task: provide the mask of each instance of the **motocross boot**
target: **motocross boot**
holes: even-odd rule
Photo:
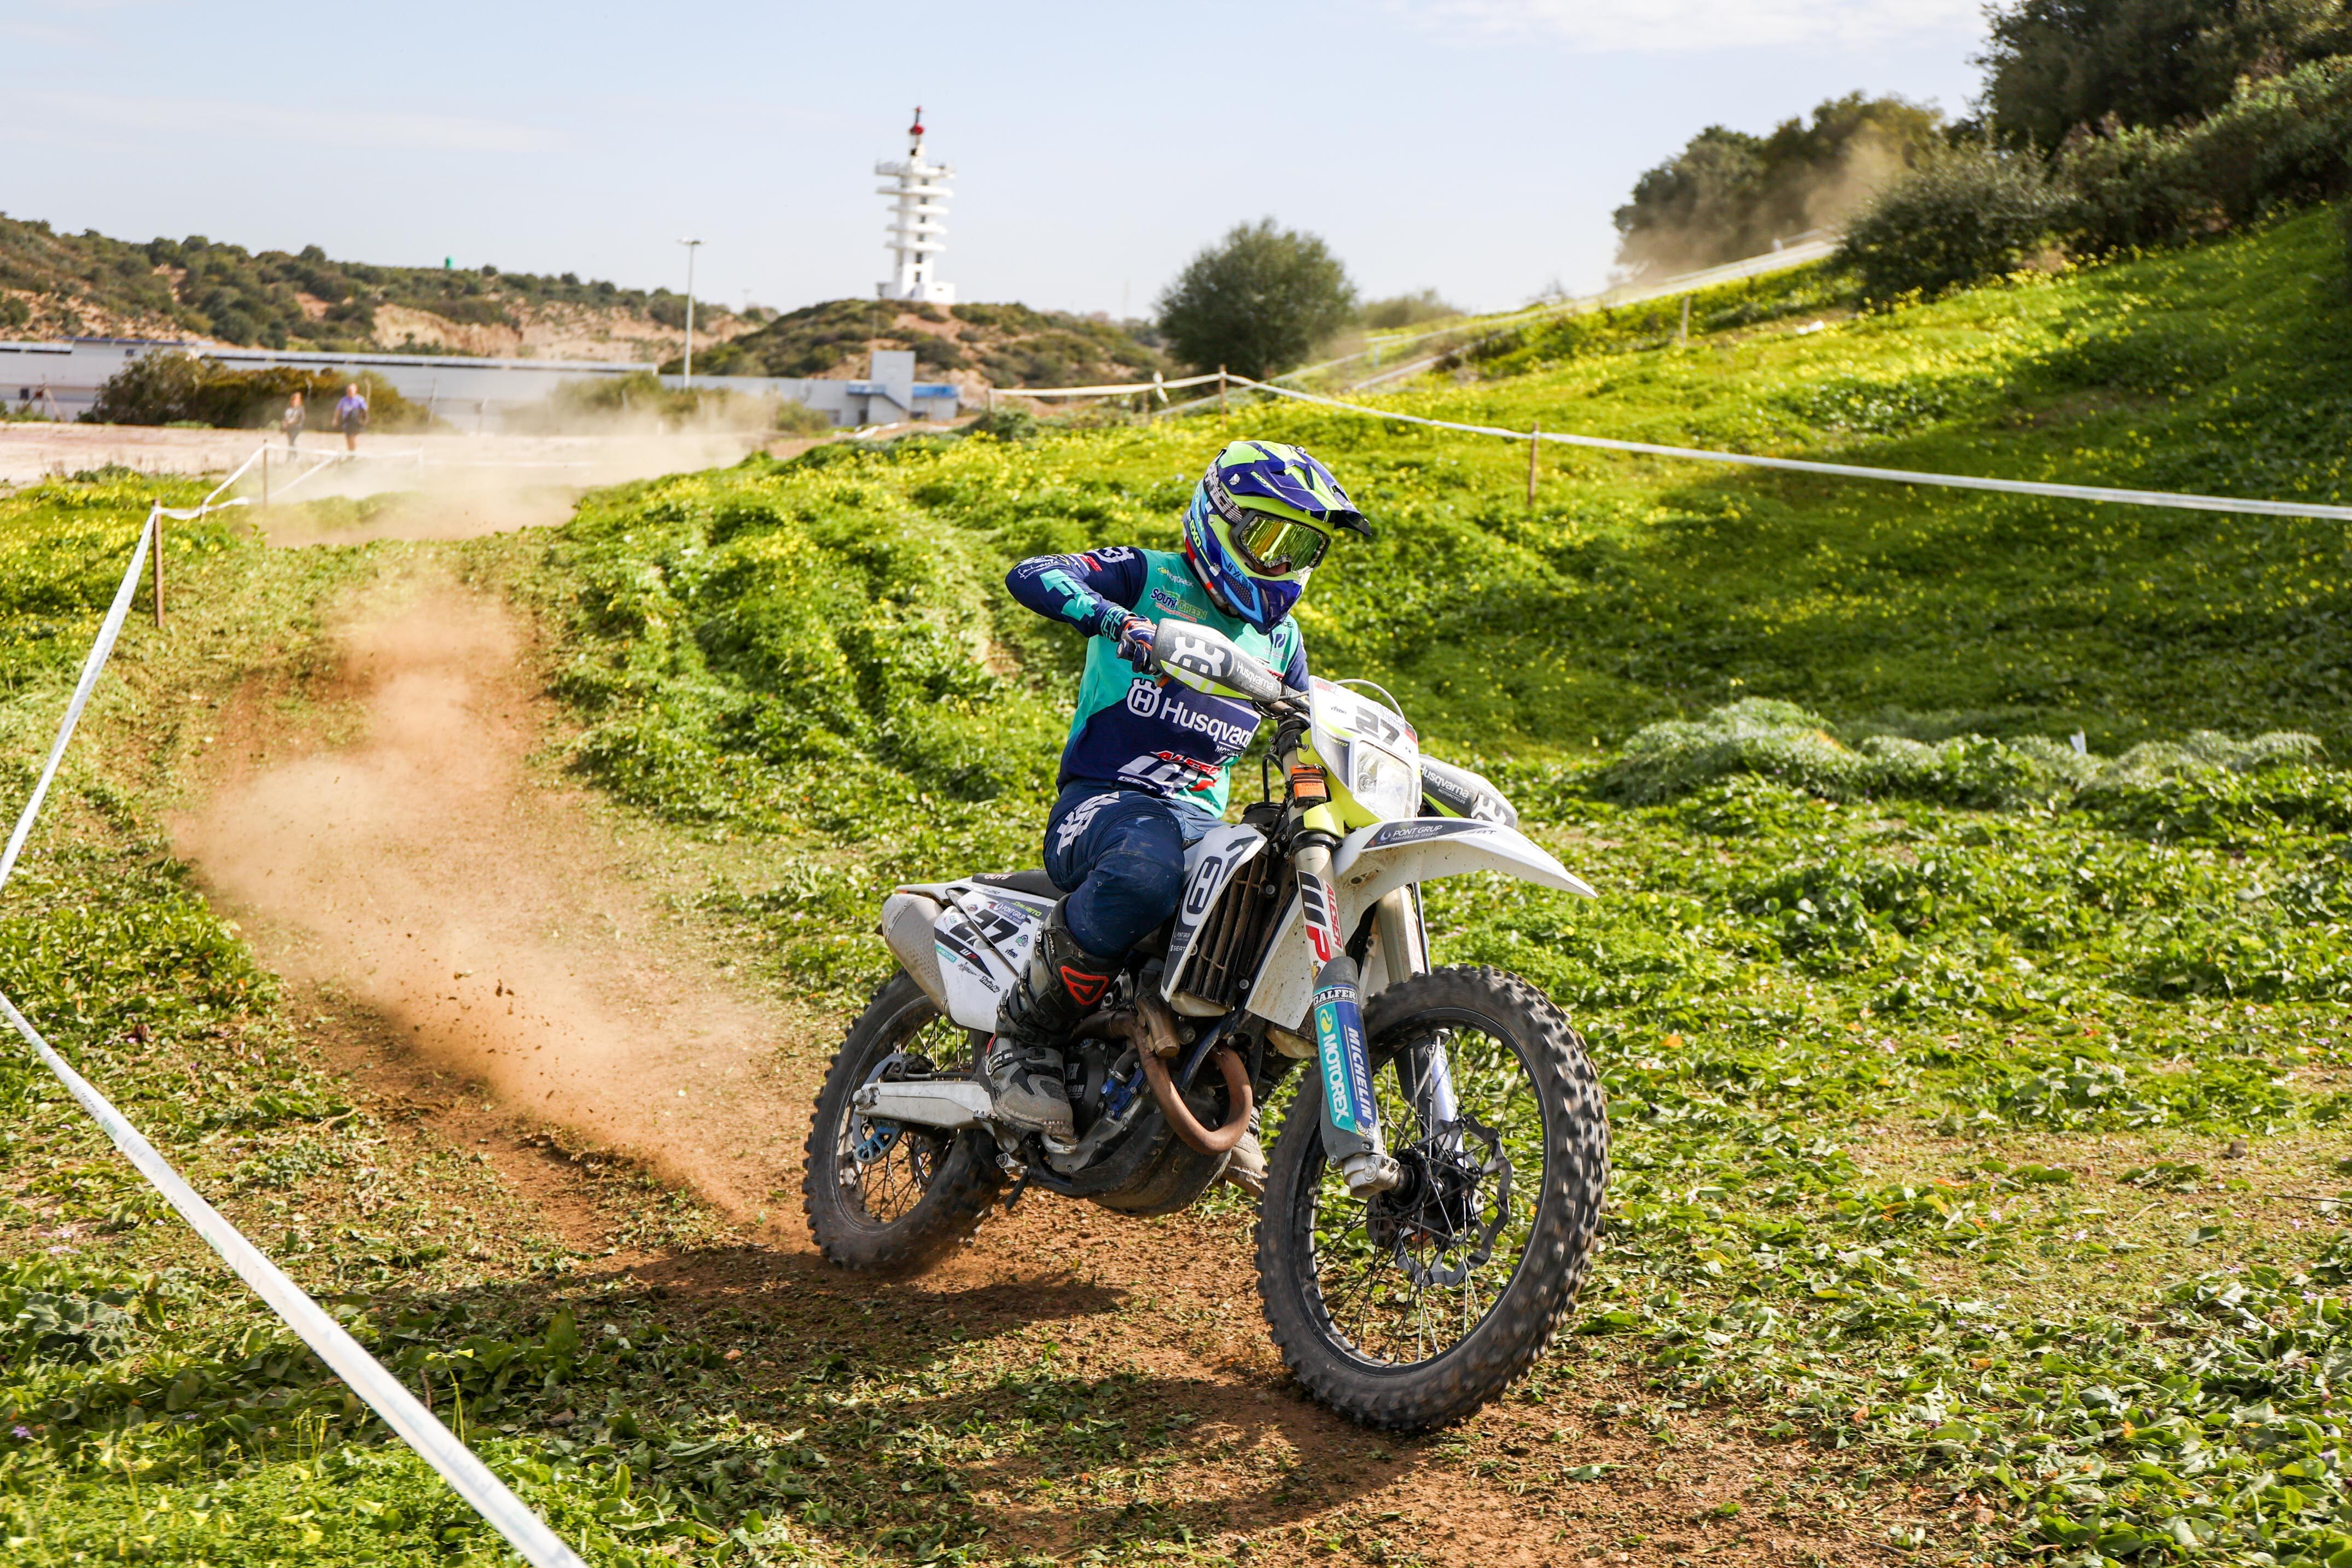
[[[1074,1124],[1063,1073],[1065,1043],[1077,1024],[1107,998],[1118,961],[1087,952],[1069,932],[1058,904],[1032,951],[1027,965],[999,1009],[998,1030],[983,1061],[983,1077],[1000,1118],[1011,1124],[1064,1141],[1074,1137]]]

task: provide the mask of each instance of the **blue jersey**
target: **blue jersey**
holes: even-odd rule
[[[1213,627],[1249,653],[1282,672],[1286,685],[1305,690],[1308,679],[1303,636],[1287,616],[1268,633],[1218,610],[1181,554],[1123,546],[1024,560],[1007,576],[1008,590],[1027,608],[1077,627],[1089,637],[1076,718],[1062,757],[1058,784],[1080,783],[1146,791],[1221,816],[1227,801],[1231,767],[1255,736],[1259,716],[1249,704],[1202,693],[1166,677],[1139,674],[1117,653],[1115,637],[1129,612],[1155,622],[1172,617]]]

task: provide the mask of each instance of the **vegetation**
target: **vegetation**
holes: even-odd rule
[[[1356,307],[1356,293],[1341,264],[1318,236],[1277,228],[1270,217],[1253,225],[1241,225],[1192,260],[1159,300],[1159,323],[1173,352],[1189,365],[1205,371],[1222,365],[1241,375],[1262,379],[1298,363],[1314,344],[1348,326]]]
[[[1012,304],[908,305],[841,298],[791,311],[728,343],[697,352],[698,366],[704,373],[785,377],[824,377],[845,367],[860,371],[870,349],[911,350],[921,375],[969,371],[996,386],[1066,386],[1147,378],[1166,363],[1154,346],[1129,330],[1092,318]]]
[[[466,269],[387,267],[331,260],[320,247],[255,253],[198,235],[134,244],[90,232],[59,235],[47,223],[0,216],[0,326],[69,337],[110,324],[160,336],[186,332],[236,345],[331,350],[388,346],[431,352],[430,344],[379,344],[374,314],[380,306],[404,307],[466,325],[517,326],[520,311],[566,306],[625,313],[672,328],[683,327],[685,297],[666,289],[634,290],[576,277],[506,273],[492,266]],[[706,304],[701,309],[713,327],[728,319]]]
[[[2330,200],[2352,189],[2352,54],[2309,64],[2284,75],[2243,80],[2235,95],[2208,118],[2174,129],[2115,128],[2077,133],[2061,150],[2056,177],[2068,200],[2058,216],[2061,233],[2079,252],[2099,254],[2189,242],[2242,226],[2272,213]]]
[[[1990,38],[1979,63],[1986,71],[1984,97],[1989,126],[2006,144],[2049,152],[2084,128],[2171,128],[2210,113],[2230,101],[2242,78],[2274,75],[2307,62],[2352,51],[2352,24],[2338,0],[2019,0],[1990,13]]]
[[[379,431],[422,430],[438,423],[427,410],[412,403],[378,373],[334,369],[307,370],[291,364],[237,371],[211,359],[159,350],[131,360],[100,387],[94,404],[81,418],[91,423],[143,425],[190,423],[233,429],[276,427],[293,393],[302,393],[310,423],[325,429],[346,387],[356,382],[370,403],[370,427]]]
[[[1369,330],[1394,330],[1463,316],[1464,311],[1444,300],[1433,287],[1366,303],[1359,311],[1358,325]]]
[[[1997,278],[2039,251],[2092,256],[2200,240],[2352,191],[2352,21],[2337,0],[2018,0],[1991,11],[1982,120],[1944,129],[1932,110],[1857,94],[1820,106],[1810,128],[1792,119],[1767,140],[1710,126],[1674,159],[1645,173],[1617,216],[1622,266],[1697,265],[1756,253],[1805,214],[1853,214],[1840,256],[1873,302]]]
[[[1640,176],[1629,202],[1614,212],[1620,268],[1664,275],[1700,268],[1761,254],[1779,239],[1836,225],[1892,176],[1914,165],[1942,146],[1942,117],[1938,111],[1893,97],[1868,98],[1858,92],[1817,105],[1810,120],[1790,118],[1763,138],[1714,124],[1696,133],[1679,153]]]
[[[1624,1539],[1615,1490],[1712,1434],[1760,1457],[1672,1527],[1688,1554],[1822,1523],[1913,1560],[2327,1566],[2351,1546],[2340,1465],[2352,1202],[2339,1162],[2351,1089],[2347,645],[2352,568],[2340,525],[1938,493],[1548,449],[1533,507],[1517,445],[1337,413],[1265,404],[1194,420],[846,444],[597,493],[564,528],[452,546],[270,552],[209,524],[172,531],[174,630],[129,637],[0,922],[7,993],[373,1347],[598,1563],[1030,1562],[1042,1518],[1063,1560],[1284,1560],[1320,1542],[1342,1561],[1437,1555],[1361,1500],[1391,1483],[1507,1508],[1526,1541]],[[1207,453],[1243,432],[1302,442],[1335,466],[1380,527],[1319,573],[1303,617],[1316,668],[1394,690],[1434,753],[1483,766],[1600,902],[1485,881],[1441,884],[1430,909],[1439,957],[1524,972],[1570,1010],[1607,1081],[1616,1160],[1610,1236],[1574,1335],[1509,1402],[1460,1432],[1403,1442],[1324,1431],[1309,1453],[1133,1352],[1146,1324],[1230,1385],[1262,1375],[1234,1353],[1233,1301],[1071,1289],[1047,1319],[960,1281],[944,1295],[784,1270],[618,1165],[596,1179],[644,1243],[725,1286],[664,1291],[552,1238],[467,1149],[436,1141],[319,1060],[308,1026],[171,859],[156,827],[236,681],[331,685],[319,627],[352,593],[437,560],[541,615],[555,689],[580,723],[566,760],[667,832],[663,852],[709,875],[693,911],[775,987],[839,1011],[879,976],[873,907],[894,879],[1032,859],[1079,649],[996,588],[1016,557],[1110,541],[1163,545]],[[1638,335],[1521,341],[1501,376],[1402,393],[1401,413],[1970,472],[2352,501],[2352,353],[2327,215],[2309,213],[2205,246],[1790,329],[1819,274],[1759,287],[1753,318],[1671,346]],[[12,1559],[425,1563],[495,1554],[488,1533],[231,1283],[21,1052],[0,1065],[0,1532]],[[0,727],[25,781],[152,489],[101,475],[0,498]],[[1239,1207],[1213,1210],[1199,1236],[1238,1249]]]
[[[1864,298],[1882,303],[1912,293],[1932,295],[2015,271],[2033,250],[2047,244],[2063,200],[2036,162],[1977,142],[1941,152],[1884,191],[1849,226],[1841,242],[1837,260],[1854,274]]]

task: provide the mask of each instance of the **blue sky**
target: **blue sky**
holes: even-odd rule
[[[902,155],[909,110],[924,105],[932,153],[959,170],[942,276],[967,298],[1139,315],[1189,256],[1235,223],[1265,215],[1324,235],[1371,297],[1431,286],[1474,308],[1512,306],[1556,281],[1576,289],[1603,282],[1613,247],[1609,215],[1638,173],[1715,120],[1754,131],[1857,87],[1966,109],[1982,26],[1977,0],[1196,0],[1184,4],[729,5],[458,5],[438,0],[331,5],[0,0],[0,211],[132,239],[200,233],[261,249],[316,243],[347,259],[575,272],[642,287],[683,282],[680,235],[702,236],[701,293],[784,307],[872,291],[886,267],[873,161]]]

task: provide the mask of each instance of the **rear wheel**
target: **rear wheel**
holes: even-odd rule
[[[1605,1104],[1580,1039],[1558,1009],[1525,980],[1490,967],[1450,967],[1410,978],[1373,998],[1364,1023],[1387,1147],[1407,1173],[1403,1186],[1368,1201],[1352,1197],[1323,1151],[1321,1075],[1305,1077],[1272,1155],[1255,1247],[1261,1294],[1273,1335],[1287,1364],[1313,1395],[1344,1415],[1376,1427],[1412,1431],[1465,1418],[1502,1392],[1547,1349],[1574,1301],[1597,1236],[1608,1161]],[[1436,1123],[1423,1063],[1443,1052],[1458,1103],[1452,1115]]]
[[[983,1131],[948,1133],[870,1119],[858,1113],[852,1097],[866,1082],[913,1072],[967,1077],[974,1068],[971,1033],[947,1019],[903,969],[884,985],[851,1029],[817,1095],[805,1155],[803,1206],[813,1238],[827,1260],[856,1270],[893,1275],[914,1274],[932,1265],[979,1226],[1001,1185],[993,1142]]]

